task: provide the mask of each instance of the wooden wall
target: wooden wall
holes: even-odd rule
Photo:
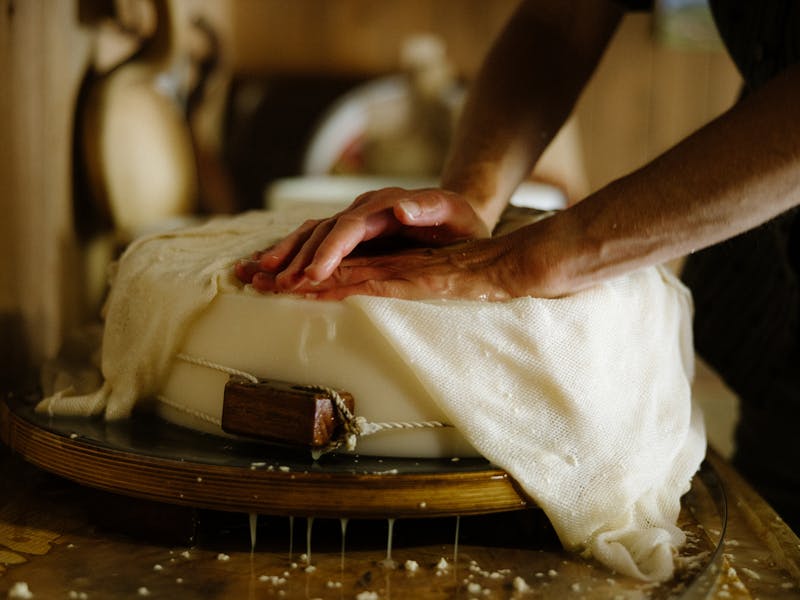
[[[446,40],[449,55],[461,73],[468,75],[474,73],[491,41],[515,7],[519,0],[381,0],[349,0],[332,2],[328,0],[238,0],[233,11],[234,65],[237,70],[248,73],[278,72],[283,73],[340,73],[344,75],[377,75],[398,68],[398,49],[407,36],[423,32],[436,33]]]
[[[72,128],[78,87],[92,51],[92,31],[77,19],[78,0],[0,0],[0,251],[0,361],[7,372],[23,359],[23,342],[35,363],[56,351],[65,332],[75,325],[80,314],[75,286],[76,253],[71,200]],[[216,21],[227,51],[226,64],[234,72],[265,75],[277,73],[376,75],[396,69],[399,43],[409,33],[432,32],[442,35],[457,66],[466,77],[473,74],[491,40],[515,5],[515,0],[335,0],[239,0],[223,9],[212,0],[170,0],[181,16],[203,9]],[[720,52],[689,52],[661,47],[653,42],[649,15],[628,16],[577,110],[582,150],[591,189],[638,166],[726,108],[734,99],[739,81],[729,60]]]
[[[657,42],[653,34],[653,17],[647,13],[634,13],[626,17],[576,109],[590,188],[595,189],[647,162],[731,106],[739,92],[741,79],[734,65],[722,48],[706,51],[684,49]]]

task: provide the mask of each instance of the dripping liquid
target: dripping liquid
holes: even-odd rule
[[[380,563],[384,568],[395,569],[397,565],[392,558],[393,530],[394,530],[395,518],[387,518],[387,547],[386,558]]]
[[[344,571],[345,559],[346,531],[348,522],[348,518],[340,518],[341,530],[341,547],[340,570],[343,574]]]
[[[311,540],[314,517],[307,517],[306,543],[306,548],[307,564],[310,565],[311,563]]]
[[[460,528],[460,515],[456,515],[455,530],[454,542],[453,557],[452,561],[454,565],[457,565],[458,553],[459,540]]]
[[[258,517],[257,513],[249,513],[249,520],[250,542],[250,548],[251,554],[253,554],[256,546],[257,526]]]

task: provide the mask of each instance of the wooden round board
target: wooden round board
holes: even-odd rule
[[[50,417],[33,412],[39,396],[10,396],[0,403],[0,439],[29,462],[45,470],[86,485],[116,493],[161,502],[217,510],[291,516],[347,517],[360,518],[471,515],[515,510],[531,506],[507,473],[482,459],[414,459],[331,454],[314,461],[306,451],[208,435],[181,428],[144,413],[125,421],[107,422],[101,419]]]

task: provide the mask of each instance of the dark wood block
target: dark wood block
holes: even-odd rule
[[[310,390],[302,386],[280,381],[262,380],[257,383],[232,375],[225,387],[222,418],[222,429],[228,433],[253,437],[280,443],[318,448],[328,445],[340,428],[344,425],[335,408],[333,400],[323,392]],[[354,411],[354,399],[348,392],[338,391],[350,411]]]

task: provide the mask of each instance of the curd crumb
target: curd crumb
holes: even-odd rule
[[[7,598],[10,600],[25,600],[34,598],[34,595],[29,588],[28,584],[25,582],[17,582],[9,589]]]
[[[513,589],[517,592],[523,593],[530,591],[531,588],[523,578],[518,576],[513,579]]]

